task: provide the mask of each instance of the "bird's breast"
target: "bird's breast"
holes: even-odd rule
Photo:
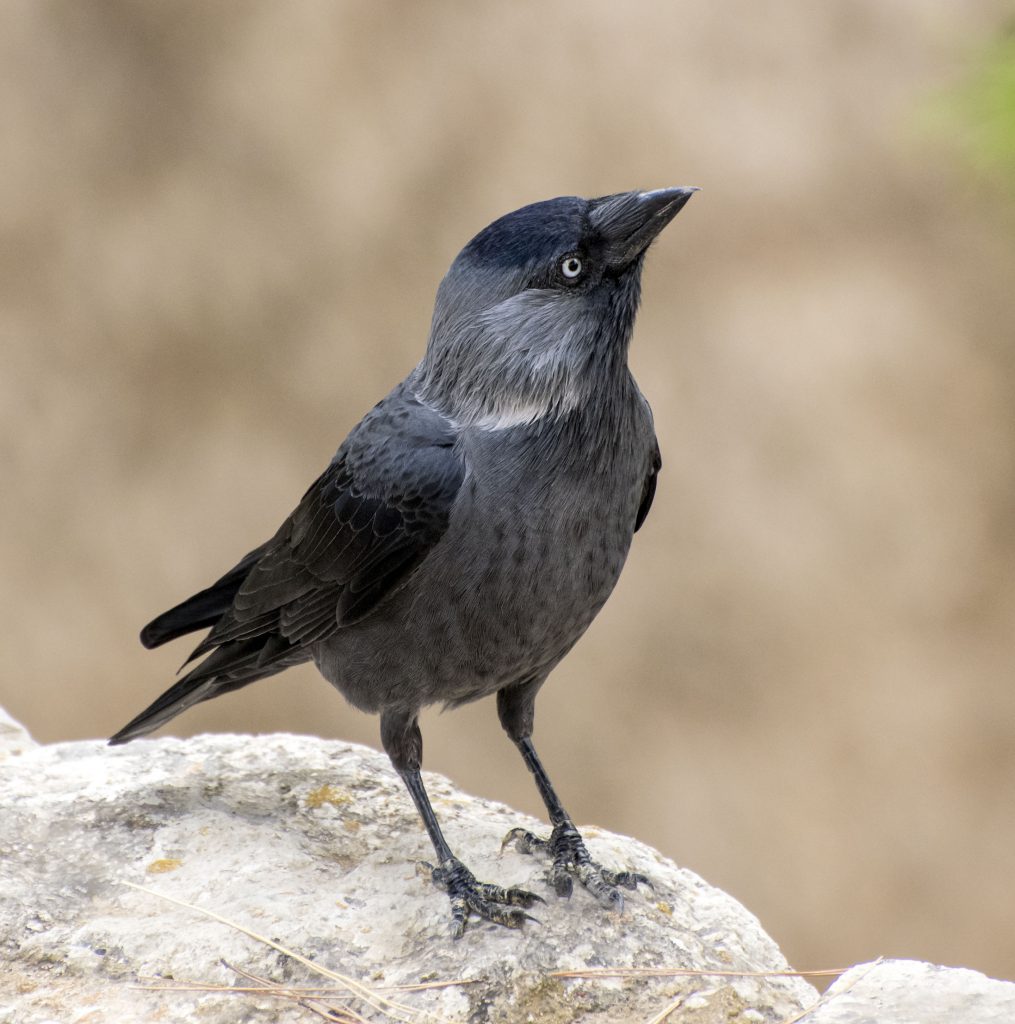
[[[502,459],[494,449],[479,457],[467,482],[462,509],[443,545],[444,582],[459,612],[454,631],[468,639],[480,675],[498,680],[560,659],[582,634],[607,599],[619,577],[630,546],[650,455],[651,438],[634,434],[615,438],[594,452],[577,450],[563,441],[560,445],[534,444],[528,452],[515,449]]]
[[[469,447],[467,473],[445,534],[395,598],[361,623],[336,633],[317,657],[321,671],[357,705],[369,711],[401,703],[418,706],[439,702],[455,704],[479,698],[515,681],[549,671],[579,639],[607,599],[619,577],[630,546],[654,439],[646,414],[634,427],[607,433],[595,448],[574,431],[509,437],[510,431],[488,435]]]

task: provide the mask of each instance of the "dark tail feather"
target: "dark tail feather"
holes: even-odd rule
[[[271,674],[278,669],[256,669],[256,662],[265,638],[229,644],[217,650],[174,685],[112,737],[109,741],[110,745],[118,745],[152,732],[192,706],[228,690]]]
[[[215,651],[113,736],[109,740],[110,745],[119,745],[154,731],[197,703],[229,692],[309,660],[311,655],[305,648],[293,647],[281,637],[261,635],[250,639],[226,643]]]
[[[267,548],[265,544],[246,555],[237,565],[212,585],[158,616],[143,628],[140,635],[141,642],[147,648],[153,648],[188,633],[213,626],[224,613],[231,607],[236,594],[254,565]]]

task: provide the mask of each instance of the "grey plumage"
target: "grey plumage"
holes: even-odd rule
[[[207,657],[110,740],[119,744],[154,730],[188,707],[310,659],[353,705],[381,715],[381,739],[416,803],[438,854],[433,880],[450,893],[454,933],[460,934],[470,913],[519,927],[537,896],[478,883],[453,854],[440,831],[419,777],[422,746],[416,717],[422,707],[441,702],[453,706],[497,692],[500,720],[532,770],[555,827],[548,842],[522,832],[510,837],[524,850],[543,849],[552,857],[550,880],[559,894],[569,894],[573,875],[609,906],[622,906],[618,885],[634,888],[641,877],[595,865],[555,794],[531,744],[534,696],[551,670],[582,635],[613,589],[633,538],[652,502],[660,460],[649,408],[626,366],[646,247],[689,199],[693,189],[667,189],[586,200],[571,196],[525,207],[494,222],[463,248],[439,288],[426,355],[412,373],[362,419],[277,533],[213,585],[154,620],[141,634],[149,648],[200,628],[212,628],[188,660]]]

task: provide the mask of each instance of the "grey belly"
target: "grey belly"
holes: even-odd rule
[[[402,589],[372,615],[356,625],[342,629],[315,648],[314,657],[322,674],[358,708],[374,712],[390,708],[410,710],[439,702],[458,704],[483,697],[510,683],[549,672],[582,635],[613,589],[630,546],[640,484],[632,478],[574,496],[562,508],[550,494],[537,499],[547,504],[543,511],[532,494],[517,494],[496,503],[484,501],[480,493]]]

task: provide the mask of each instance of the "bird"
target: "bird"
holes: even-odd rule
[[[473,918],[520,929],[542,897],[527,890],[479,881],[452,850],[434,813],[421,776],[422,738],[417,716],[429,705],[457,706],[495,694],[499,720],[533,776],[552,826],[547,837],[512,828],[503,843],[549,860],[545,880],[559,897],[571,897],[575,879],[609,910],[623,910],[623,893],[650,881],[634,871],[610,869],[593,860],[578,829],[562,804],[532,743],[535,697],[550,673],[581,637],[614,589],[633,540],[652,507],[661,460],[650,407],[627,365],[646,251],[698,188],[677,187],[622,192],[590,199],[569,195],[529,204],[492,222],[463,247],[438,287],[427,345],[419,364],[355,426],[279,530],[214,583],[152,620],[140,633],[147,649],[196,631],[209,630],[184,664],[198,663],[108,741],[115,746],[148,734],[195,705],[310,660],[354,707],[380,716],[381,743],[416,806],[436,856],[424,869],[450,900],[450,933],[459,938]]]

